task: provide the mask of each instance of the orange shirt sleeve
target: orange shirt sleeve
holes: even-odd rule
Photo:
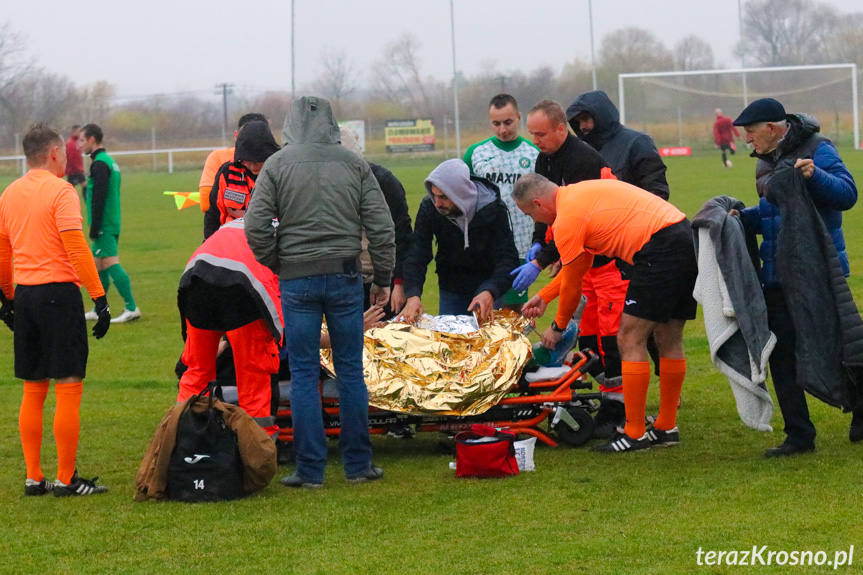
[[[81,229],[64,231],[60,234],[65,250],[72,265],[90,295],[91,299],[95,299],[106,294],[99,278],[97,270],[85,237]]]
[[[12,256],[12,248],[8,236],[3,234],[0,229],[0,288],[7,299],[11,300],[14,299],[13,275]]]
[[[550,303],[554,298],[560,296],[560,300],[555,320],[558,326],[566,326],[575,312],[580,302],[582,291],[582,281],[584,276],[593,264],[593,255],[585,252],[578,257],[570,264],[563,266],[559,274],[537,294],[547,303]]]

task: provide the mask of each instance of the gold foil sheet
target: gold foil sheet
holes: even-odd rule
[[[394,322],[365,332],[363,357],[365,378],[368,388],[370,405],[386,410],[414,414],[454,415],[463,416],[480,414],[499,402],[518,380],[524,367],[531,356],[531,344],[522,333],[529,321],[510,310],[497,310],[491,322],[470,333],[447,333]],[[322,366],[334,374],[330,350],[321,350]]]

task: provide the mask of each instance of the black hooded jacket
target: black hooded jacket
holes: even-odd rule
[[[600,179],[602,168],[607,167],[607,163],[598,152],[571,134],[567,134],[567,138],[558,150],[552,154],[540,153],[537,158],[535,172],[547,178],[558,186],[565,186],[592,179]],[[532,243],[539,243],[544,246],[540,253],[535,258],[543,268],[560,259],[554,241],[547,245],[545,239],[548,225],[537,222],[534,228]]]
[[[210,191],[210,199],[209,208],[204,217],[204,236],[205,240],[218,230],[221,224],[219,208],[217,204],[220,187],[224,186],[228,170],[232,166],[242,171],[251,182],[256,181],[256,176],[243,165],[241,161],[258,162],[263,162],[280,149],[274,138],[267,122],[259,121],[252,121],[243,125],[238,134],[235,145],[234,162],[227,162],[221,166],[214,179],[214,184]]]
[[[621,181],[637,186],[666,200],[669,198],[669,188],[666,176],[666,167],[653,141],[649,135],[624,126],[620,122],[619,111],[604,92],[598,90],[581,94],[566,110],[567,119],[576,135],[600,153],[611,168],[614,175]],[[581,132],[575,117],[582,112],[588,113],[594,121],[594,128],[587,135]]]

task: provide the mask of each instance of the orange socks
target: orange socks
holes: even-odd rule
[[[27,478],[37,481],[44,479],[40,463],[40,457],[43,429],[43,410],[44,402],[47,396],[49,385],[48,381],[40,382],[34,382],[24,381],[24,391],[19,414],[19,430],[26,467]]]
[[[80,408],[83,386],[82,382],[62,384],[55,384],[55,392],[57,403],[54,421],[54,434],[57,447],[58,468],[57,479],[66,484],[71,482],[75,469],[75,464],[80,428]]]
[[[626,416],[625,432],[630,438],[639,439],[644,435],[646,430],[645,421],[645,414],[647,395],[651,374],[649,362],[637,362],[621,361],[624,400]]]
[[[672,430],[676,425],[676,418],[682,387],[686,372],[686,359],[672,359],[660,357],[660,407],[657,419],[654,424],[655,428],[664,431]]]

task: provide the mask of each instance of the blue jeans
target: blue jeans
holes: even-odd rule
[[[325,315],[332,344],[334,368],[338,376],[341,426],[339,444],[345,475],[350,478],[370,469],[372,452],[368,426],[368,393],[363,374],[362,352],[363,346],[363,287],[361,273],[323,275],[280,281],[286,340],[291,372],[291,390],[290,394],[297,473],[311,481],[322,482],[327,458],[327,449],[319,390],[320,359],[319,348],[322,319]]]

